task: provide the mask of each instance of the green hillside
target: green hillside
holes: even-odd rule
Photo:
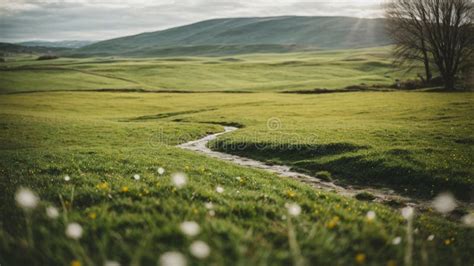
[[[54,53],[56,54],[63,53],[69,50],[68,48],[58,47],[28,46],[21,45],[8,43],[1,43],[0,41],[0,55],[7,56],[11,54],[35,54]]]
[[[411,73],[401,72],[392,66],[389,47],[380,48],[276,54],[253,54],[217,57],[180,57],[158,58],[98,58],[94,57],[77,59],[65,58],[38,62],[35,57],[8,57],[8,62],[0,65],[0,93],[26,91],[49,90],[76,90],[123,89],[157,91],[169,90],[190,91],[283,91],[306,90],[318,88],[338,89],[363,83],[370,85],[377,84],[389,85],[394,83],[396,79],[406,79],[415,76],[416,69]]]
[[[190,55],[210,55],[215,54],[219,55],[255,52],[274,52],[302,50],[360,48],[380,46],[390,44],[390,41],[385,33],[383,19],[366,19],[346,17],[303,17],[289,16],[287,17],[248,18],[233,18],[209,20],[189,25],[156,32],[146,33],[99,42],[74,51],[72,55],[106,55],[143,56]]]

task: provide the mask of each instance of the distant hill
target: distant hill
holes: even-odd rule
[[[0,43],[0,56],[6,56],[12,54],[63,54],[72,49],[65,48],[45,47],[37,47],[39,46],[32,47],[24,46],[16,44],[6,43]]]
[[[91,44],[95,42],[91,41],[79,41],[73,40],[71,41],[58,41],[54,42],[44,41],[31,41],[16,43],[19,45],[31,47],[42,47],[63,48],[80,48]]]
[[[188,55],[218,55],[265,52],[285,52],[307,50],[332,49],[363,48],[381,46],[391,44],[390,40],[385,32],[383,19],[365,19],[346,17],[307,17],[287,16],[285,17],[250,18],[233,18],[209,20],[185,26],[154,32],[146,33],[98,42],[73,51],[70,55],[83,56],[97,55],[104,56],[112,55],[123,56],[165,56]]]

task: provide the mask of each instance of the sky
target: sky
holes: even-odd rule
[[[378,17],[382,15],[381,5],[384,0],[271,0],[0,0],[0,42],[16,42],[30,40],[46,40],[50,41],[69,40],[102,40],[146,32],[155,31],[188,24],[208,19],[234,17],[256,17],[291,15],[314,16],[329,16]]]

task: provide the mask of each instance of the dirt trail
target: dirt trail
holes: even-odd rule
[[[185,143],[177,146],[183,149],[189,150],[204,154],[208,156],[222,160],[231,162],[235,164],[252,168],[264,170],[278,175],[284,177],[291,178],[303,183],[308,184],[317,189],[336,193],[343,196],[350,197],[356,197],[358,194],[366,192],[375,197],[374,202],[382,203],[395,208],[400,208],[406,206],[410,206],[415,208],[421,212],[431,211],[433,203],[429,200],[420,199],[398,194],[393,190],[386,188],[358,187],[348,186],[343,187],[331,182],[327,182],[312,176],[292,170],[289,166],[283,165],[269,165],[263,162],[239,156],[211,150],[206,146],[209,142],[224,134],[238,130],[238,128],[225,126],[223,132],[209,135],[203,138]],[[458,207],[470,213],[474,211],[474,203],[457,201]],[[460,222],[461,214],[452,213],[446,217],[453,221]]]
[[[420,210],[424,210],[430,207],[431,202],[426,200],[416,199],[400,195],[390,189],[369,188],[369,187],[357,188],[350,186],[342,187],[331,182],[327,182],[306,174],[293,171],[290,167],[282,165],[269,165],[263,162],[239,156],[211,150],[206,146],[210,141],[215,140],[218,136],[238,130],[236,127],[224,127],[225,131],[218,133],[209,135],[201,139],[178,145],[178,147],[207,155],[211,157],[231,162],[236,164],[242,166],[265,170],[283,177],[288,177],[310,185],[318,189],[337,193],[344,196],[353,197],[360,193],[367,192],[371,194],[375,197],[374,201],[398,207],[403,206],[410,206],[415,207]],[[459,202],[459,205],[472,209],[472,205]]]

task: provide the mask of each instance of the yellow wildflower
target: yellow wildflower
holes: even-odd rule
[[[292,198],[296,196],[296,193],[294,191],[290,190],[288,190],[286,194],[287,194],[288,197]]]
[[[336,227],[340,219],[338,219],[340,218],[336,216],[334,217],[327,223],[327,227],[330,229],[332,229]]]
[[[74,260],[70,262],[72,263],[69,265],[74,266],[81,266],[81,262],[78,260]]]
[[[366,255],[362,253],[358,253],[355,257],[355,260],[357,264],[364,264],[366,260]]]
[[[93,220],[95,220],[97,216],[98,215],[94,212],[90,212],[92,213],[89,213],[88,217]]]
[[[390,260],[387,262],[387,266],[396,266],[397,265],[395,260]]]
[[[107,190],[109,187],[107,182],[103,182],[97,185],[98,190],[99,189],[103,190]]]
[[[123,186],[121,190],[121,192],[125,192],[124,193],[129,191],[129,188],[127,186]]]

